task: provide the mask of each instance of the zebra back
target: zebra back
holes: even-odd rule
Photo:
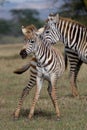
[[[82,61],[87,63],[87,27],[81,24],[80,23],[70,19],[66,18],[59,17],[59,15],[57,14],[55,15],[50,15],[47,20],[47,24],[46,25],[43,33],[43,37],[45,40],[48,39],[46,40],[50,39],[51,44],[52,42],[53,44],[54,38],[56,42],[55,43],[58,41],[62,41],[65,45],[65,47],[66,47],[76,52],[77,52],[78,56]],[[55,32],[57,35],[57,36],[52,34]],[[49,33],[46,32],[49,30]]]

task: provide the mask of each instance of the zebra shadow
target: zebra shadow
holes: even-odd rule
[[[82,100],[86,100],[87,102],[87,94],[82,94],[80,95],[75,97],[71,94],[67,94],[63,96],[62,97],[62,98],[66,98],[75,99]]]
[[[54,116],[56,116],[55,113],[46,111],[45,110],[41,111],[43,110],[35,110],[34,114],[33,119],[38,118],[42,118],[42,117],[49,120],[49,119],[53,119]],[[30,110],[31,109],[21,109],[20,114],[21,119],[23,116],[23,118],[27,118],[29,114]]]

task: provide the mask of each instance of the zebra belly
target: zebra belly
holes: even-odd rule
[[[81,57],[81,60],[85,63],[87,64],[87,57]]]
[[[50,79],[50,74],[46,69],[42,67],[41,69],[41,67],[37,67],[38,73],[39,76],[49,81]]]
[[[85,54],[83,54],[79,55],[78,53],[79,59],[80,59],[85,63],[87,64],[87,53]]]

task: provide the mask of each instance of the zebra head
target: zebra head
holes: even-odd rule
[[[47,24],[48,22],[50,26],[54,26],[52,25],[58,23],[59,19],[59,14],[55,14],[51,13],[52,14],[49,14],[48,18],[46,20]]]
[[[62,37],[60,31],[59,31],[56,23],[58,23],[59,15],[58,14],[56,15],[51,14],[50,16],[49,14],[47,21],[46,19],[46,24],[44,28],[44,30],[42,34],[43,39],[44,39],[50,43],[50,44],[54,44],[59,41],[62,41]]]
[[[22,58],[26,58],[27,56],[28,55],[35,52],[36,48],[36,44],[40,42],[39,39],[40,41],[39,36],[39,34],[36,30],[36,28],[34,28],[34,25],[32,29],[31,24],[28,29],[28,30],[23,26],[22,27],[22,31],[25,37],[26,41],[24,46],[23,47],[23,48],[20,52],[20,54]],[[28,31],[28,33],[26,32]]]

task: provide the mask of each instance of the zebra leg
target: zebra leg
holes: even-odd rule
[[[22,105],[23,105],[24,98],[28,95],[30,90],[36,85],[36,74],[32,74],[31,76],[30,74],[30,79],[28,84],[23,90],[19,101],[18,106],[15,112],[14,113],[14,119],[18,119]]]
[[[29,88],[27,87],[25,87],[22,92],[18,105],[16,111],[14,113],[14,119],[18,119],[20,112],[24,99],[29,93]]]
[[[35,106],[37,102],[40,95],[40,91],[42,87],[43,79],[39,77],[37,77],[37,84],[35,94],[35,98],[34,96],[33,102],[31,107],[30,112],[28,116],[28,119],[31,119],[33,116],[35,108]]]
[[[51,83],[49,83],[48,88],[49,89],[47,89],[51,99],[54,107],[56,111],[58,121],[60,118],[60,113],[57,101],[56,93],[56,89],[53,84],[52,86]]]
[[[50,82],[49,82],[47,90],[52,102],[54,107],[55,107],[55,105],[53,99],[51,95],[52,91],[52,86]]]
[[[78,73],[83,62],[81,60],[77,59],[78,60],[73,59],[69,60],[70,62],[70,81],[72,92],[72,94],[74,97],[79,95],[76,81],[78,74]]]
[[[31,119],[34,113],[35,106],[38,100],[39,96],[39,92],[38,87],[36,87],[35,96],[33,100],[32,106],[31,107],[30,112],[28,116],[28,119]]]
[[[79,95],[77,87],[76,81],[78,74],[78,73],[83,62],[80,60],[79,60],[77,52],[74,51],[67,47],[65,47],[65,51],[69,59],[70,65],[70,82],[72,93],[72,94],[74,97]]]

